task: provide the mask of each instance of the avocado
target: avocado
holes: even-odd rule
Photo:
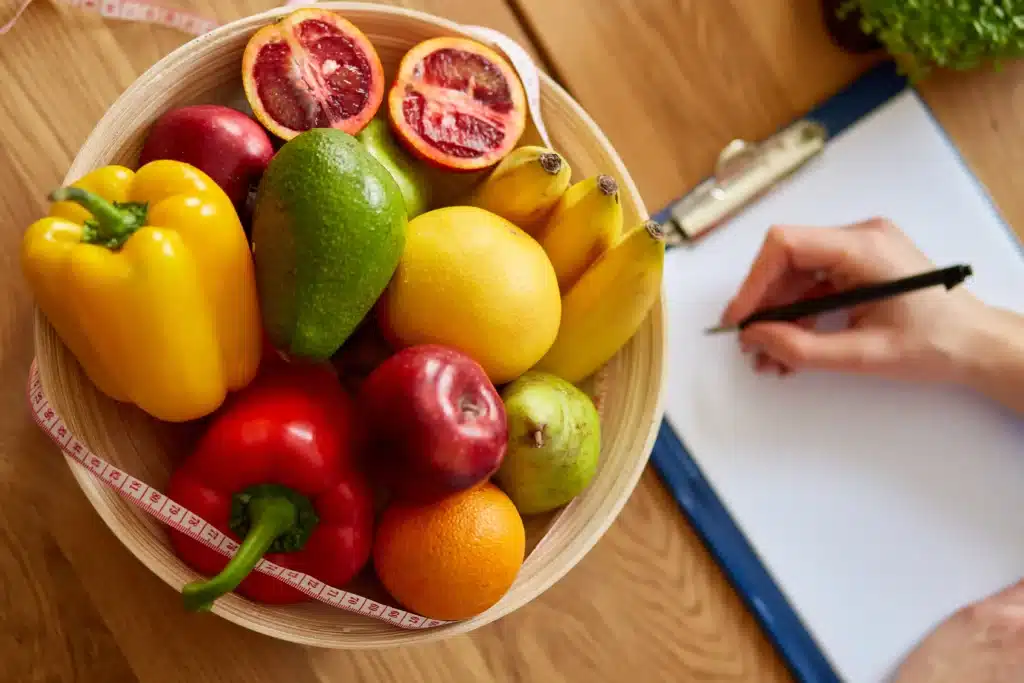
[[[379,162],[386,167],[400,187],[406,206],[407,215],[410,220],[428,209],[430,198],[430,182],[424,167],[403,148],[396,141],[385,119],[379,114],[361,131],[355,136]]]
[[[284,144],[271,160],[258,185],[252,219],[253,256],[264,327],[273,346],[295,356],[316,360],[327,360],[345,342],[377,301],[396,269],[404,247],[408,218],[400,188],[387,169],[354,137],[338,129],[318,128],[301,133]]]

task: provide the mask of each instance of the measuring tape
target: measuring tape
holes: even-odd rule
[[[28,397],[34,420],[60,448],[66,457],[137,508],[166,525],[186,534],[222,555],[231,558],[240,545],[203,519],[150,485],[116,467],[93,452],[73,434],[51,403],[42,384],[35,359],[29,372]],[[387,622],[404,629],[421,629],[439,626],[450,622],[431,619],[369,599],[327,584],[307,574],[284,568],[264,559],[256,565],[255,570],[283,581],[313,599],[334,607]]]
[[[114,491],[132,505],[166,525],[186,534],[226,557],[232,557],[240,545],[200,517],[166,496],[157,489],[113,465],[92,451],[73,434],[47,397],[34,359],[29,372],[28,397],[34,420],[62,450],[66,458]],[[451,622],[431,619],[330,586],[310,575],[285,568],[262,559],[254,570],[283,581],[315,600],[333,607],[386,622],[403,629],[421,629],[437,627]],[[54,0],[61,4],[112,19],[158,24],[198,36],[213,30],[219,23],[195,14],[136,0]],[[540,85],[537,67],[526,51],[511,38],[495,30],[479,26],[459,26],[464,32],[501,50],[516,69],[525,89],[531,117],[545,145],[551,146],[540,112]],[[8,31],[32,0],[24,0],[10,20],[0,28],[0,35]],[[308,3],[292,0],[285,4],[291,6]]]

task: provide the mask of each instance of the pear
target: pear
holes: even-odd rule
[[[571,383],[552,374],[530,371],[506,386],[501,394],[505,406],[508,428],[508,443],[506,453],[494,480],[503,489],[523,516],[551,511],[568,503],[588,486],[596,473],[600,450],[600,424],[598,412],[588,395]]]

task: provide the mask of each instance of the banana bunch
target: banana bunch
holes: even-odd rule
[[[512,151],[480,183],[470,195],[467,203],[500,215],[534,237],[544,249],[554,268],[562,295],[560,328],[552,346],[534,368],[576,383],[588,377],[610,359],[636,332],[660,293],[665,251],[664,236],[660,225],[650,220],[622,235],[623,213],[618,185],[610,175],[598,174],[570,185],[571,168],[563,156],[551,149],[539,146],[523,146]]]
[[[610,176],[601,174],[585,179],[569,187],[559,200],[537,238],[555,269],[560,289],[563,294],[577,281],[586,268],[619,239],[622,229],[623,215],[617,182]]]
[[[571,167],[562,155],[548,148],[539,146],[524,146],[515,149],[502,159],[472,193],[467,203],[492,212],[506,219],[533,236],[545,220],[570,185]]]
[[[533,369],[551,373],[576,384],[589,376],[610,359],[637,332],[660,293],[665,253],[664,234],[660,225],[653,221],[646,221],[623,236],[593,262],[563,296],[560,327],[552,347]]]

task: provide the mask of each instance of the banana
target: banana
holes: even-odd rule
[[[533,234],[569,186],[571,169],[566,159],[555,151],[541,146],[524,146],[515,149],[507,155],[476,188],[469,201],[471,205],[488,210],[510,221],[528,233]]]
[[[576,183],[568,188],[559,200],[548,219],[538,239],[555,269],[560,289],[564,293],[575,283],[589,265],[620,238],[623,216],[617,184],[610,175],[597,175]]]
[[[660,225],[647,220],[643,225],[628,232],[590,266],[563,297],[560,326],[555,342],[533,369],[550,373],[576,384],[589,376],[604,364],[634,336],[660,293],[665,253],[664,234]]]

